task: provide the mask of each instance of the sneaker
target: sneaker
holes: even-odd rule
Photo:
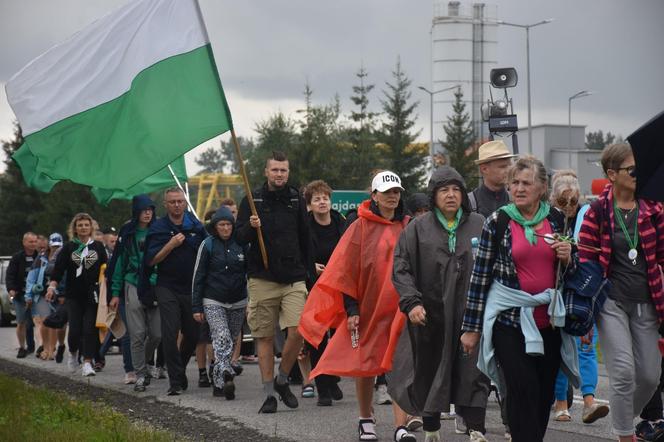
[[[233,375],[225,371],[223,375],[224,380],[224,384],[223,391],[224,395],[227,400],[235,400],[235,387],[233,379]]]
[[[198,387],[201,388],[206,388],[211,386],[209,377],[207,373],[204,368],[202,372],[199,369],[199,374]]]
[[[141,376],[139,377],[138,377],[133,388],[135,392],[142,392],[146,391],[146,386],[149,384],[146,384],[146,377],[142,376]]]
[[[125,374],[124,379],[124,384],[128,385],[131,384],[135,384],[137,381],[137,377],[134,371]]]
[[[467,426],[464,419],[460,416],[456,414],[454,418],[455,422],[455,433],[458,434],[469,434]]]
[[[421,417],[408,415],[407,420],[406,427],[408,431],[412,431],[412,432],[416,431],[423,426],[423,421]]]
[[[183,391],[183,389],[179,386],[172,386],[168,389],[167,394],[169,396],[174,396],[181,395]]]
[[[240,361],[235,361],[237,362],[231,362],[231,366],[233,369],[235,373],[235,376],[240,376],[243,371],[243,367]]]
[[[315,395],[315,389],[313,385],[311,384],[307,384],[302,386],[302,390],[301,394],[303,398],[313,398]]]
[[[154,373],[153,378],[158,379],[165,379],[167,378],[166,369],[165,371],[164,367],[156,367],[154,371]]]
[[[35,357],[40,358],[42,353],[44,350],[44,349],[43,345],[40,345],[37,349],[35,353]]]
[[[609,411],[609,407],[606,405],[602,405],[597,403],[593,403],[589,408],[584,406],[582,415],[582,419],[583,423],[588,424],[592,423],[608,415]]]
[[[290,408],[297,408],[299,404],[297,399],[290,389],[288,383],[282,384],[277,383],[277,377],[274,378],[273,384],[275,392],[279,394],[280,398],[285,405]]]
[[[427,442],[441,442],[441,436],[439,431],[435,431],[431,432],[427,431],[425,433],[425,437],[424,441]]]
[[[277,401],[275,397],[273,396],[268,396],[259,410],[258,413],[268,414],[272,413],[276,413],[277,409]]]
[[[654,424],[647,420],[643,420],[637,424],[635,430],[636,439],[640,441],[645,441],[649,442],[654,441],[658,441],[662,438],[664,438],[664,424],[660,420]]]
[[[65,349],[65,345],[63,344],[64,345],[59,345],[58,344],[56,353],[55,358],[56,363],[62,363],[63,361],[64,353]]]
[[[212,385],[212,391],[213,397],[224,397],[224,389],[222,388],[220,388],[214,385]]]
[[[92,366],[90,362],[86,362],[83,364],[82,371],[82,376],[86,377],[95,376],[96,374],[95,370]]]
[[[395,431],[394,437],[394,441],[397,442],[417,442],[417,440],[416,436],[409,432],[406,427],[402,426],[399,426]]]
[[[338,384],[339,383],[333,382],[329,387],[329,392],[331,397],[334,401],[338,401],[343,399],[343,393]]]
[[[105,361],[101,360],[103,361],[99,361],[95,362],[94,367],[95,368],[93,368],[95,372],[100,372],[104,369],[105,365]]]
[[[387,385],[382,384],[384,385],[378,385],[376,392],[376,396],[375,400],[376,404],[381,405],[388,405],[392,403],[391,397],[390,396],[387,390]]]
[[[472,442],[488,442],[488,441],[482,433],[478,431],[470,431],[470,435],[469,441]]]
[[[71,373],[75,373],[78,369],[80,364],[79,364],[77,355],[72,353],[69,353],[68,360],[68,367]]]
[[[17,358],[21,359],[26,357],[28,353],[26,349],[24,348],[19,348],[19,349],[17,353]]]
[[[317,407],[318,406],[331,406],[332,404],[332,398],[328,390],[324,389],[318,391]]]

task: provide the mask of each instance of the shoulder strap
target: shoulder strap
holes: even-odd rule
[[[472,212],[477,212],[477,201],[475,193],[476,189],[472,191],[468,194],[468,196]]]

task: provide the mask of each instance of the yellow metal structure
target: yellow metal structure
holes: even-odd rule
[[[202,218],[207,211],[219,207],[220,202],[224,199],[233,197],[231,189],[236,186],[242,186],[243,182],[241,175],[236,175],[217,173],[215,174],[200,174],[188,178],[188,184],[191,191],[196,193],[196,212]]]

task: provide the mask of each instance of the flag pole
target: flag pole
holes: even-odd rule
[[[254,216],[258,216],[253,198],[251,189],[246,172],[244,161],[241,153],[239,144],[234,129],[230,128],[231,136],[235,149],[236,156],[243,181],[247,200],[250,207],[251,213]],[[268,267],[268,259],[261,228],[260,227],[256,229],[257,231],[258,241],[264,267],[267,271]]]
[[[169,163],[168,168],[177,185],[182,191],[185,197],[189,210],[193,213],[196,218],[200,220],[194,208],[189,199],[188,192],[183,187],[181,183],[177,177],[171,165]]]

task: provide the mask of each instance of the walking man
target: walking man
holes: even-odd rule
[[[28,319],[28,309],[24,295],[27,276],[33,265],[34,260],[38,257],[38,239],[36,234],[32,232],[26,232],[23,236],[22,244],[24,248],[12,256],[6,271],[6,287],[9,295],[9,299],[14,305],[16,316],[16,333],[19,345],[17,358],[25,358],[28,353],[26,346],[26,326]],[[34,342],[32,346],[34,349]]]
[[[305,282],[308,273],[314,275],[311,240],[308,232],[306,205],[298,190],[288,185],[289,161],[283,152],[274,152],[266,162],[265,172],[266,180],[262,187],[254,190],[253,195],[258,215],[251,215],[246,196],[241,202],[237,222],[237,239],[240,244],[253,243],[249,253],[248,288],[250,300],[248,306],[248,324],[257,343],[257,350],[264,391],[267,397],[258,413],[275,413],[277,408],[276,392],[288,408],[298,408],[298,402],[288,386],[288,375],[296,360],[303,342],[297,328],[304,305],[307,292]],[[287,330],[287,338],[282,351],[282,358],[277,375],[274,379],[274,337],[277,318],[281,330]],[[257,231],[261,227],[268,255],[268,269],[264,267],[257,239]]]
[[[191,293],[194,266],[199,245],[207,235],[203,226],[195,216],[186,210],[187,202],[183,191],[178,188],[172,188],[165,192],[164,199],[167,215],[156,220],[149,228],[146,239],[144,263],[146,268],[142,275],[140,294],[144,304],[151,305],[154,301],[151,297],[150,283],[145,281],[155,265],[157,275],[154,296],[159,307],[161,324],[161,337],[170,385],[167,395],[178,395],[188,388],[186,366],[195,349],[199,332],[197,323],[193,320]],[[181,330],[183,337],[178,351],[178,334]]]

